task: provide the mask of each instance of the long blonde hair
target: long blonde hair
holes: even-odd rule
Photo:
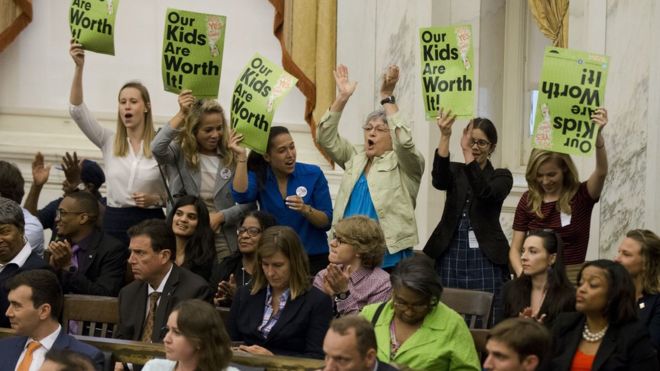
[[[570,156],[566,154],[544,150],[534,149],[531,153],[526,172],[526,180],[529,188],[528,197],[528,208],[539,217],[543,218],[541,208],[544,192],[537,179],[537,175],[540,167],[548,161],[555,161],[561,169],[563,174],[563,181],[561,194],[557,204],[557,211],[571,214],[571,210],[570,201],[579,189],[580,184],[577,170]]]
[[[151,142],[155,136],[155,131],[153,123],[151,104],[149,93],[146,87],[141,83],[137,81],[129,81],[123,85],[118,94],[118,101],[120,98],[121,92],[127,88],[134,88],[138,90],[144,103],[146,110],[144,114],[144,128],[142,137],[143,143],[143,153],[146,158],[151,158],[152,154],[151,149]],[[117,118],[116,132],[113,149],[114,155],[118,157],[123,157],[127,155],[129,149],[127,137],[127,131],[118,109]]]
[[[199,146],[196,138],[202,119],[205,114],[217,113],[221,115],[222,121],[222,134],[217,149],[220,156],[223,160],[226,167],[233,168],[235,164],[234,157],[232,151],[228,149],[228,126],[224,110],[220,104],[215,100],[211,99],[196,100],[186,119],[183,130],[179,134],[178,140],[181,146],[181,150],[188,165],[193,168],[198,168],[200,163],[199,150]]]
[[[656,294],[660,292],[660,237],[650,230],[642,229],[635,229],[629,231],[625,236],[634,240],[640,244],[641,248],[641,255],[643,259],[643,263],[644,269],[642,273],[642,281],[643,291],[648,294]]]

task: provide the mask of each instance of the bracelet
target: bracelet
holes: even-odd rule
[[[307,205],[308,207],[307,211],[304,212],[305,217],[306,216],[309,216],[313,211],[313,207],[312,209],[311,205]]]

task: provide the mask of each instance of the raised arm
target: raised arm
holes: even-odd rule
[[[525,236],[525,232],[513,230],[512,240],[509,252],[509,258],[510,264],[516,277],[521,275],[522,271],[522,267],[521,256],[520,252],[522,247]]]
[[[396,154],[402,170],[416,182],[420,182],[424,169],[424,159],[422,154],[416,149],[409,124],[404,121],[400,116],[398,107],[393,98],[382,105],[387,116],[392,142],[393,149]],[[399,79],[399,68],[395,65],[390,65],[383,76],[380,91],[380,96],[381,100],[392,96]]]
[[[48,180],[51,166],[45,164],[43,155],[38,151],[32,163],[32,171],[33,181],[30,189],[24,204],[24,207],[33,215],[38,216],[38,202],[41,190]]]
[[[79,127],[88,138],[91,141],[102,150],[107,141],[111,139],[113,135],[112,131],[101,127],[84,104],[83,97],[83,88],[82,84],[84,63],[84,51],[81,44],[76,43],[72,40],[70,46],[70,54],[75,64],[74,76],[72,82],[70,94],[70,102],[71,106],[69,110],[71,116]]]
[[[189,111],[193,104],[195,99],[190,90],[183,90],[178,97],[179,111],[170,120],[168,124],[158,131],[151,143],[152,153],[156,159],[161,164],[175,164],[176,159],[176,155],[179,150],[177,146],[172,143],[179,134],[179,129],[184,123]]]
[[[228,143],[228,147],[234,154],[236,156],[237,162],[235,173],[232,183],[233,190],[239,193],[245,193],[248,189],[248,180],[247,157],[247,150],[239,144],[243,140],[243,135],[232,130],[229,137]]]
[[[594,171],[587,181],[587,190],[592,199],[596,200],[600,197],[608,171],[608,162],[604,139],[602,135],[602,131],[608,122],[607,109],[600,107],[592,114],[591,118],[598,126],[598,131],[596,143],[596,165]]]
[[[70,104],[77,106],[83,103],[83,88],[82,83],[84,64],[84,57],[85,59],[84,51],[81,44],[75,43],[72,39],[70,46],[70,54],[74,61],[75,65],[74,75],[71,87],[70,96]]]
[[[338,127],[342,112],[346,104],[354,92],[357,86],[357,82],[350,81],[347,67],[340,64],[333,72],[337,88],[337,94],[335,100],[329,109],[319,122],[316,132],[316,140],[319,145],[333,161],[343,168],[345,163],[351,159],[356,153],[354,146],[345,139],[339,135]]]

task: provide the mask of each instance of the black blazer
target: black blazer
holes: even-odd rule
[[[193,273],[172,263],[173,268],[162,292],[156,312],[152,337],[152,342],[161,342],[167,332],[165,326],[170,313],[179,302],[189,299],[200,299],[211,302],[212,294],[207,281]],[[128,340],[140,340],[147,311],[148,283],[137,280],[121,289],[119,296],[119,320],[117,338]]]
[[[233,341],[242,341],[249,345],[255,344],[263,347],[278,355],[283,355],[316,358],[324,358],[322,346],[323,341],[333,315],[333,308],[331,298],[313,286],[306,292],[293,300],[289,298],[277,322],[265,340],[257,329],[262,324],[263,315],[265,310],[266,288],[253,295],[250,294],[250,287],[244,285],[234,297],[230,313],[229,332]]]
[[[620,325],[610,325],[599,347],[591,371],[609,371],[618,370],[651,371],[659,369],[657,356],[655,350],[650,341],[648,333],[641,322],[635,321]],[[553,346],[550,364],[547,370],[570,370],[571,364],[580,341],[586,318],[583,313],[561,313],[555,321],[553,328]]]
[[[531,279],[521,276],[507,282],[502,287],[501,299],[503,303],[504,311],[504,318],[513,318],[518,317],[519,313],[526,307],[531,306],[531,281],[522,281]],[[547,293],[540,308],[539,313],[546,315],[542,323],[549,329],[551,329],[556,318],[560,313],[575,312],[575,288],[571,287],[564,287],[556,293],[551,291]],[[514,304],[521,295],[524,300],[522,307]],[[551,304],[558,311],[550,312]]]
[[[648,329],[651,340],[656,349],[660,348],[660,294],[644,294],[644,296],[638,300],[638,311],[639,321]]]
[[[8,291],[5,286],[9,279],[21,272],[36,269],[44,269],[51,270],[51,267],[40,257],[33,251],[32,251],[25,263],[20,267],[14,264],[8,265],[0,272],[0,327],[7,328],[11,327],[8,319],[6,316],[6,312],[9,306],[8,297]]]
[[[90,243],[86,250],[80,250],[78,257],[78,270],[74,272],[62,271],[58,273],[65,293],[105,296],[117,296],[123,284],[129,250],[120,241],[96,228],[90,237]]]
[[[480,247],[488,259],[495,264],[504,265],[508,264],[509,243],[502,229],[499,220],[503,202],[512,188],[513,180],[511,172],[507,169],[493,169],[489,160],[483,170],[479,166],[476,161],[466,164],[450,162],[448,157],[440,157],[435,151],[432,175],[432,184],[436,189],[446,191],[446,198],[443,214],[440,222],[431,235],[424,248],[426,254],[437,259],[447,250],[454,236],[460,220],[464,206],[468,203],[470,221]]]

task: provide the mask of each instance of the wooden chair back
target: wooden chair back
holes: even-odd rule
[[[488,327],[494,295],[491,293],[479,291],[453,288],[444,288],[441,299],[443,303],[465,317],[470,329],[479,328],[484,329]],[[480,319],[478,324],[478,319]]]
[[[119,307],[118,298],[113,297],[67,294],[64,298],[62,325],[65,332],[69,331],[70,321],[76,322],[76,329],[75,334],[80,335],[110,338],[116,333],[119,320]]]

